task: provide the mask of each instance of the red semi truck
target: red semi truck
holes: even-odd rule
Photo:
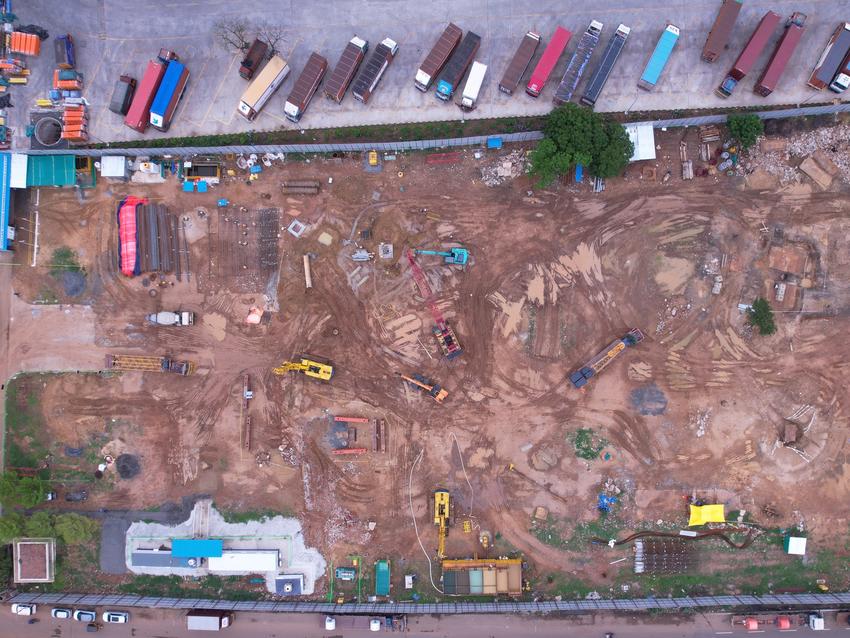
[[[781,76],[803,35],[806,15],[796,11],[788,20],[785,31],[777,44],[765,69],[754,87],[754,92],[765,97],[771,94],[775,89]]]
[[[526,88],[526,92],[533,97],[538,97],[542,91],[550,75],[564,51],[571,37],[571,32],[562,27],[558,26],[543,54],[532,74],[529,82]]]
[[[726,98],[731,95],[738,82],[744,78],[750,71],[767,44],[781,19],[775,12],[768,11],[761,20],[726,77],[714,92],[720,97]]]
[[[143,134],[150,124],[150,109],[156,95],[165,72],[168,61],[177,58],[174,53],[163,49],[155,60],[150,60],[141,80],[138,85],[124,121],[125,125]]]

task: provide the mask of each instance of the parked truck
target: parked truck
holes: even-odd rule
[[[507,68],[499,84],[499,89],[511,96],[521,81],[523,76],[527,70],[534,55],[539,45],[541,38],[539,34],[530,30],[525,35]]]
[[[461,40],[463,33],[461,29],[453,23],[449,23],[420,66],[415,76],[414,83],[415,87],[421,91],[426,92],[434,80],[442,70]]]
[[[487,69],[487,66],[475,60],[472,65],[468,78],[462,93],[460,108],[465,111],[470,111],[475,108]]]
[[[345,93],[365,56],[368,49],[368,41],[354,36],[345,47],[338,61],[325,84],[324,93],[326,97],[339,104],[343,100]]]
[[[766,97],[774,91],[788,63],[803,35],[806,15],[796,11],[787,21],[785,31],[778,42],[764,70],[754,88],[754,92],[762,96]]]
[[[603,27],[603,23],[593,19],[587,29],[582,35],[575,51],[570,59],[561,81],[555,92],[553,102],[557,105],[563,104],[570,101],[593,52],[598,44]]]
[[[284,105],[284,115],[292,122],[298,122],[309,104],[326,72],[328,64],[326,59],[317,53],[313,52],[295,83],[291,92]]]
[[[571,37],[572,33],[560,26],[558,26],[543,53],[534,70],[526,87],[526,93],[534,97],[538,97],[542,91],[551,73],[564,51]]]
[[[731,96],[736,86],[749,72],[767,44],[780,21],[780,16],[769,10],[762,18],[727,75],[715,91],[718,96],[725,98]]]
[[[850,23],[845,22],[838,25],[830,38],[815,67],[807,83],[811,87],[818,90],[824,90],[832,81],[838,72],[843,60],[850,50]]]
[[[581,103],[592,108],[598,99],[613,68],[616,63],[630,33],[630,28],[623,24],[620,24],[608,43],[598,66],[591,76],[584,93],[580,99]]]
[[[275,54],[268,62],[259,73],[253,79],[241,97],[236,110],[249,121],[254,119],[289,74],[289,67],[286,61]]]
[[[239,74],[242,79],[251,80],[261,65],[263,60],[266,56],[268,49],[268,45],[263,41],[258,38],[253,41],[248,50],[240,65]]]
[[[729,39],[738,16],[742,7],[743,0],[722,0],[720,9],[713,25],[708,35],[702,51],[702,60],[709,63],[716,61],[722,51],[728,48]]]
[[[228,611],[197,609],[192,609],[186,613],[187,630],[214,631],[219,631],[232,625],[234,614]]]
[[[472,62],[480,46],[480,37],[472,31],[468,31],[440,74],[437,81],[436,97],[444,101],[450,100]]]
[[[650,92],[657,84],[677,42],[680,34],[679,28],[672,24],[668,24],[662,33],[656,45],[638,82],[638,87]]]
[[[189,76],[188,68],[176,59],[172,59],[168,63],[160,85],[150,109],[150,124],[161,131],[167,131],[170,126],[172,119],[187,84]]]
[[[161,50],[159,55],[155,60],[150,60],[134,94],[133,98],[124,120],[125,125],[143,134],[150,124],[150,110],[166,70],[166,66],[171,59],[177,59],[171,51]]]
[[[145,318],[147,322],[155,325],[168,326],[188,326],[194,324],[194,313],[190,311],[160,311],[160,312],[148,314]]]
[[[367,104],[386,70],[393,60],[398,51],[398,44],[388,36],[374,49],[354,82],[352,90],[355,99]]]
[[[840,68],[833,81],[830,83],[829,88],[832,92],[840,93],[846,90],[850,85],[850,52],[845,56]]]
[[[644,335],[640,330],[636,328],[630,331],[622,338],[614,341],[580,368],[570,374],[570,380],[574,387],[579,389],[586,385],[589,381],[603,370],[627,348],[635,345],[644,339]]]

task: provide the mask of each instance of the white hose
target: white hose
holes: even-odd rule
[[[432,571],[432,564],[429,553],[426,550],[419,535],[415,514],[413,509],[412,494],[412,486],[413,474],[416,467],[421,460],[424,454],[424,448],[423,448],[412,465],[409,477],[409,504],[411,516],[413,520],[414,527],[418,542],[428,562],[429,568],[429,578],[433,588],[440,593],[444,593],[434,582]]]

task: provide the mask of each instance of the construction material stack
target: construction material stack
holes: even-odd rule
[[[580,39],[576,50],[570,60],[560,83],[555,92],[553,101],[557,106],[570,101],[576,89],[589,60],[598,43],[603,27],[603,23],[593,20]]]
[[[426,305],[431,313],[436,325],[433,327],[432,331],[445,358],[452,359],[462,354],[463,350],[458,341],[455,333],[445,319],[434,301],[434,294],[428,283],[424,273],[415,261],[415,255],[413,250],[407,250],[408,261],[414,278]]]
[[[40,55],[41,47],[41,41],[38,35],[21,32],[12,32],[9,42],[8,49],[11,53],[36,57]]]
[[[88,117],[86,104],[82,103],[76,104],[66,103],[63,108],[62,121],[62,129],[61,138],[72,143],[84,143],[89,140],[88,131]]]
[[[570,375],[570,381],[576,389],[581,388],[587,384],[593,377],[597,375],[627,348],[635,345],[643,340],[644,336],[640,329],[634,328],[622,338],[614,341],[604,350],[598,354],[580,368]]]

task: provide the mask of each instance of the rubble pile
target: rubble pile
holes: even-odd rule
[[[801,174],[791,163],[792,158],[808,158],[818,150],[837,167],[839,176],[843,182],[850,183],[850,124],[831,127],[826,127],[795,135],[789,138],[784,146],[784,150],[774,150],[775,146],[771,144],[762,144],[751,149],[748,155],[748,160],[743,167],[747,172],[760,168],[772,175],[777,176],[783,184],[800,180]]]
[[[481,168],[482,180],[487,186],[496,186],[501,184],[508,180],[514,179],[526,173],[528,164],[524,150],[516,150],[506,155],[499,157],[495,162],[486,165]]]

